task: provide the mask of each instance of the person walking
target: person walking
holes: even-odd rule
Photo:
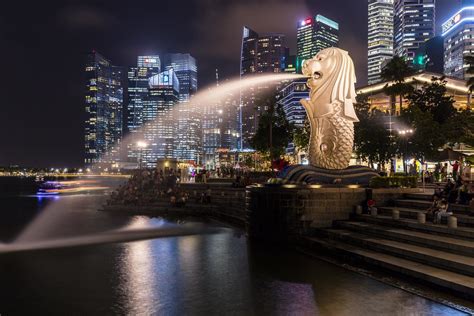
[[[443,182],[447,180],[448,169],[448,165],[449,164],[445,163],[442,168],[441,171],[442,180]]]
[[[454,164],[451,164],[453,170],[452,173],[453,180],[456,181],[458,177],[459,164],[460,163],[456,160]]]
[[[435,166],[434,175],[436,183],[437,182],[441,181],[440,180],[441,168],[441,164],[439,161]]]

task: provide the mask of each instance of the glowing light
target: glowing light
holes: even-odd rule
[[[145,142],[143,141],[138,141],[137,143],[137,147],[141,148],[145,148],[149,145]]]

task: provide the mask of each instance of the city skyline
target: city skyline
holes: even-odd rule
[[[190,18],[191,22],[178,28],[160,32],[146,27],[151,22],[150,15],[139,25],[145,34],[133,34],[134,26],[126,32],[125,39],[119,39],[117,28],[125,29],[138,19],[141,8],[132,16],[125,14],[127,4],[117,3],[112,11],[92,3],[79,6],[46,4],[42,5],[34,4],[36,10],[30,10],[43,18],[52,15],[51,22],[37,29],[30,27],[36,24],[37,17],[27,13],[21,18],[29,19],[30,23],[23,23],[23,27],[15,27],[21,23],[6,16],[0,22],[4,27],[1,35],[9,49],[3,53],[2,60],[11,60],[5,69],[14,75],[8,81],[4,80],[2,85],[7,93],[3,101],[10,106],[4,106],[1,113],[2,123],[0,165],[16,164],[46,166],[58,164],[76,166],[82,162],[83,132],[82,118],[83,100],[82,70],[85,52],[95,48],[116,65],[123,66],[133,65],[132,56],[169,52],[184,51],[195,54],[200,66],[200,86],[205,87],[212,83],[215,68],[219,68],[222,78],[232,78],[238,75],[238,50],[235,50],[236,34],[241,32],[241,26],[246,24],[262,32],[280,32],[286,34],[292,55],[296,50],[296,37],[295,22],[316,12],[329,16],[341,23],[341,48],[349,50],[355,60],[359,85],[366,83],[366,71],[367,4],[338,1],[328,3],[321,1],[297,1],[290,6],[281,1],[267,1],[257,4],[244,1],[222,4],[205,2],[187,1],[191,8],[217,7],[204,17],[193,16],[193,10],[182,10],[179,16]],[[41,73],[43,79],[26,94],[20,92],[19,75],[30,72]],[[457,3],[439,0],[437,6],[442,13],[437,16],[437,27],[455,11]],[[214,51],[204,53],[203,48],[211,39],[219,40],[223,38],[221,33],[230,34],[226,47],[214,47]],[[209,31],[209,21],[224,23],[227,19],[214,15],[219,11],[235,13],[225,27]],[[170,24],[173,19],[173,13],[165,11],[159,14]],[[25,50],[36,54],[33,62],[24,55]],[[247,14],[261,7],[268,8],[266,12]],[[23,38],[29,34],[30,41],[17,41],[16,37]],[[169,10],[182,6],[183,2],[177,2]],[[187,32],[192,40],[188,42],[183,39]],[[343,12],[338,9],[343,3],[347,9]],[[203,25],[189,32],[196,23]],[[54,81],[54,88],[45,85]],[[19,70],[13,70],[12,65],[18,66]],[[47,67],[43,60],[51,61]],[[211,33],[202,35],[204,29]],[[280,19],[270,19],[271,15]],[[31,135],[41,135],[34,139]],[[124,21],[116,17],[125,17]]]

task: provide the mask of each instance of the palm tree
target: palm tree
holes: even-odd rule
[[[469,66],[465,74],[474,75],[474,55],[469,55],[464,57],[464,62]],[[468,79],[467,84],[468,88],[469,87],[471,93],[473,92],[474,88],[474,76],[472,76]]]
[[[392,97],[393,101],[397,95],[399,96],[400,110],[402,107],[403,101],[403,97],[413,91],[413,86],[405,82],[405,78],[409,76],[414,73],[414,69],[410,68],[404,58],[396,56],[382,69],[381,77],[385,80],[383,81],[393,82],[393,85],[386,84],[384,88],[384,93]]]

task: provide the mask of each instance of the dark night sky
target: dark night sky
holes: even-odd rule
[[[339,21],[341,30],[340,47],[350,51],[356,65],[359,85],[366,83],[367,51],[367,0],[185,0],[99,1],[10,1],[2,6],[0,14],[0,58],[2,73],[0,77],[0,165],[19,164],[33,166],[80,166],[82,161],[83,139],[83,95],[84,87],[83,72],[84,54],[93,49],[99,51],[117,65],[127,66],[135,64],[137,55],[171,52],[188,52],[197,58],[200,87],[213,83],[215,68],[219,69],[221,79],[238,76],[241,33],[242,26],[246,25],[258,32],[280,32],[287,35],[287,44],[294,54],[296,43],[296,22],[302,18],[319,13]],[[460,0],[437,0],[437,25],[448,18],[459,5]]]

